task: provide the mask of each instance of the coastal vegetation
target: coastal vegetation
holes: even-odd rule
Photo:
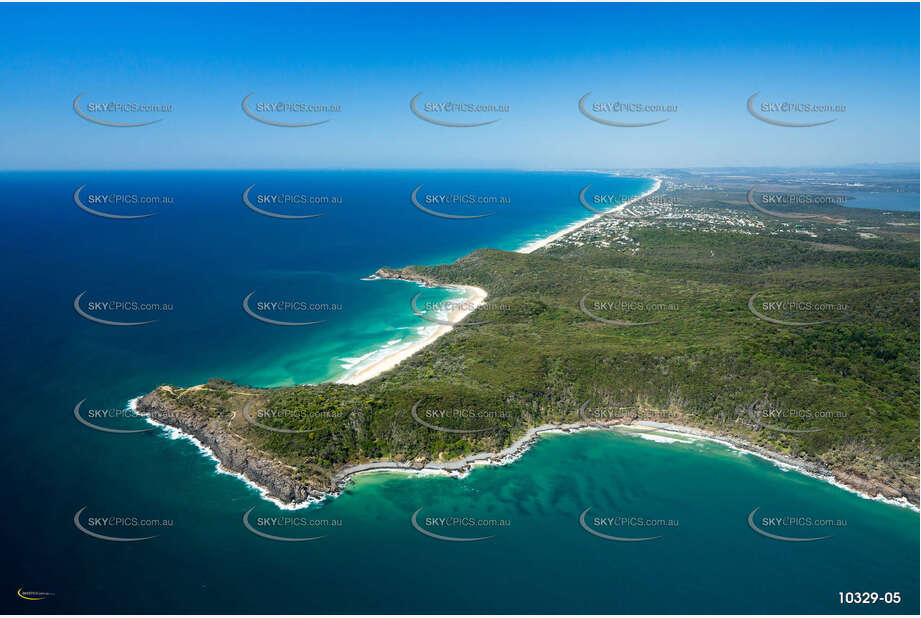
[[[464,319],[481,325],[457,328],[385,374],[358,385],[327,384],[269,389],[243,388],[218,379],[193,392],[159,388],[156,405],[218,421],[261,457],[283,463],[300,482],[324,488],[333,474],[346,465],[378,459],[421,463],[501,450],[531,427],[548,423],[594,422],[603,425],[656,421],[704,429],[827,468],[842,481],[861,490],[918,501],[919,359],[918,242],[899,231],[886,232],[887,214],[860,212],[859,223],[877,222],[876,234],[863,235],[839,221],[791,225],[755,214],[761,229],[712,226],[703,231],[651,219],[629,229],[626,242],[612,242],[611,224],[603,219],[580,231],[578,243],[568,238],[529,255],[482,248],[451,264],[381,270],[381,276],[424,281],[432,285],[463,284],[486,289],[489,303]],[[716,200],[709,208],[753,215],[735,200]]]

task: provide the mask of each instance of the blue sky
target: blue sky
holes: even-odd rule
[[[877,4],[424,5],[293,5],[289,4],[169,5],[0,5],[5,32],[0,61],[6,111],[0,118],[0,169],[510,168],[557,169],[763,165],[797,166],[919,161],[919,5]],[[424,99],[509,105],[500,122],[484,127],[451,129],[425,122],[410,114],[409,99],[422,90]],[[251,91],[255,100],[339,104],[343,110],[319,127],[278,129],[245,117],[239,103]],[[591,90],[593,100],[678,105],[665,124],[641,128],[607,127],[579,114],[578,99]],[[820,102],[847,106],[846,113],[809,115],[802,120],[837,118],[833,124],[809,128],[778,127],[756,120],[745,110],[746,99],[758,90],[765,101]],[[121,115],[123,122],[164,117],[157,125],[128,129],[98,126],[78,117],[72,110],[73,97],[85,92],[84,102],[126,101],[169,103],[175,110],[167,114]],[[629,121],[658,120],[662,114],[634,114]],[[442,118],[469,122],[462,113]],[[284,120],[303,121],[297,113]]]

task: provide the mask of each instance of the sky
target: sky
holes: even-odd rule
[[[919,4],[328,4],[0,5],[4,33],[0,61],[5,113],[0,116],[0,170],[453,168],[578,169],[749,166],[825,166],[919,161]],[[322,125],[292,128],[267,125],[244,115],[240,102],[252,92],[251,102],[298,102],[340,105],[339,113],[261,114],[283,122],[330,121]],[[93,113],[93,117],[127,123],[162,118],[157,124],[130,128],[99,126],[76,115],[72,101],[83,92],[82,105],[114,101],[173,105],[171,113]],[[835,113],[762,114],[793,122],[836,121],[817,127],[782,127],[756,119],[746,110],[747,99],[760,91],[756,104],[773,102],[818,103],[847,107]],[[441,101],[508,106],[508,112],[426,114],[450,122],[500,121],[482,127],[445,127],[413,116],[408,103],[420,91],[419,105]],[[648,127],[614,127],[592,121],[579,111],[578,100],[590,91],[586,106],[608,102],[677,106],[671,113],[597,113],[601,118],[630,122],[668,121]]]

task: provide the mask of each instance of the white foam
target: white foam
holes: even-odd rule
[[[214,455],[212,450],[192,435],[188,434],[177,428],[152,419],[149,415],[145,415],[137,413],[137,402],[142,398],[139,396],[130,400],[127,407],[133,412],[142,418],[148,423],[163,430],[168,438],[174,440],[185,440],[196,446],[200,453],[215,463],[217,473],[232,476],[240,480],[250,488],[259,493],[260,497],[275,504],[281,510],[299,510],[320,504],[333,497],[337,497],[340,493],[326,494],[317,498],[311,497],[301,503],[286,503],[270,495],[265,488],[249,480],[242,474],[224,467]]]

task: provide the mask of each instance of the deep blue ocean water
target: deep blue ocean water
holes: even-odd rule
[[[378,347],[417,336],[421,322],[408,303],[421,288],[404,282],[361,280],[381,266],[442,263],[481,247],[513,249],[590,215],[576,198],[587,183],[600,193],[638,194],[651,182],[589,173],[328,171],[318,172],[9,173],[0,175],[6,228],[1,252],[5,298],[0,314],[7,359],[3,372],[5,444],[0,460],[7,475],[2,528],[4,611],[185,613],[446,612],[915,612],[918,608],[918,515],[906,509],[867,500],[822,482],[710,444],[664,444],[600,431],[542,438],[537,447],[508,467],[478,469],[464,480],[383,474],[360,477],[339,499],[301,511],[282,511],[232,475],[224,475],[187,440],[172,440],[162,431],[117,436],[87,429],[72,417],[77,401],[86,409],[123,409],[128,400],[164,383],[188,386],[218,376],[258,387],[313,382],[340,377],[347,366]],[[807,543],[778,542],[752,532],[745,517],[757,505],[770,514],[798,514],[847,520],[827,541]],[[598,538],[579,527],[578,516],[588,506],[601,516],[627,515],[677,520],[654,541],[627,544]],[[74,514],[84,506],[83,525],[94,517],[133,517],[169,520],[169,527],[118,527],[122,536],[160,535],[144,542],[120,543],[93,539],[75,529]],[[256,214],[243,205],[241,194],[250,185],[254,203],[258,194],[337,196],[342,204],[296,205],[272,211],[287,214],[326,212],[322,217],[290,221]],[[93,205],[104,213],[160,213],[141,220],[115,220],[92,216],[74,205],[73,191],[85,184],[81,199],[110,194],[169,196],[172,204]],[[413,529],[409,518],[419,507],[423,528],[427,517],[469,517],[507,522],[508,526],[427,527],[444,535],[496,535],[480,542],[440,542]],[[251,291],[253,303],[292,300],[329,305],[319,311],[260,311],[275,320],[325,322],[301,327],[270,326],[245,314],[241,302]],[[291,543],[262,539],[243,528],[241,515],[253,506],[252,517],[295,517],[303,520],[262,528],[283,536],[325,536],[317,541]],[[900,592],[900,605],[841,606],[838,592]],[[461,215],[497,212],[486,219],[455,220],[426,215],[410,203],[410,193],[421,184],[419,199],[443,213]],[[86,320],[74,310],[75,297],[85,291],[79,306],[91,315],[114,321],[158,320],[142,327],[112,327]],[[439,195],[507,198],[509,203],[443,205]],[[138,311],[97,308],[102,301],[161,304],[161,311]],[[55,594],[41,602],[17,599],[18,588]],[[114,427],[145,427],[138,420],[98,421]],[[317,518],[341,522],[341,526],[305,526]],[[448,297],[444,290],[426,290],[429,301]]]

